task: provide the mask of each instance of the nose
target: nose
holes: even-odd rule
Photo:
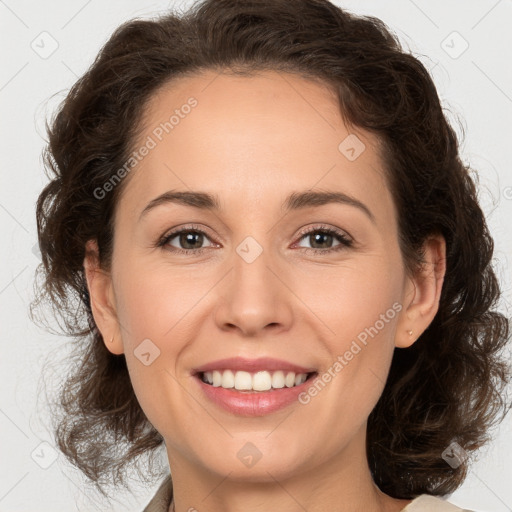
[[[271,253],[263,251],[252,260],[251,254],[256,248],[250,245],[239,247],[233,258],[233,266],[222,288],[221,295],[215,314],[215,322],[221,330],[228,331],[238,330],[245,337],[263,337],[267,331],[273,334],[290,329],[293,318],[292,309],[293,294],[285,281],[284,272],[279,271],[277,260],[273,258]],[[247,247],[248,251],[244,252]]]

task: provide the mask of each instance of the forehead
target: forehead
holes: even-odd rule
[[[211,71],[172,80],[153,95],[146,107],[139,139],[135,145],[135,150],[145,145],[151,148],[130,173],[121,203],[130,203],[131,210],[140,212],[149,200],[169,189],[198,190],[217,194],[229,205],[261,207],[262,202],[278,202],[292,190],[316,189],[343,191],[382,209],[376,216],[393,214],[393,206],[384,175],[378,139],[368,132],[347,128],[342,119],[335,95],[325,84],[292,74],[272,71],[259,72],[249,77]]]

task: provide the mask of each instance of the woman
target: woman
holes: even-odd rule
[[[63,387],[55,437],[62,452],[102,490],[109,478],[122,482],[127,465],[164,445],[171,471],[145,511],[326,510],[405,511],[462,510],[440,498],[459,487],[467,474],[470,454],[486,443],[489,427],[506,407],[500,393],[512,374],[501,354],[509,339],[509,320],[491,309],[501,293],[491,264],[493,245],[469,170],[459,159],[457,137],[445,118],[433,82],[421,62],[405,52],[380,19],[353,16],[324,0],[205,0],[180,17],[171,13],[155,20],[127,22],[112,35],[87,73],[77,81],[51,124],[45,160],[52,178],[37,202],[37,217],[45,283],[41,294],[50,296],[77,341],[76,368]]]

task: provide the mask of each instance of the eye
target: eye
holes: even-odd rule
[[[302,233],[300,240],[305,239],[307,240],[314,246],[310,248],[304,248],[307,253],[312,252],[316,254],[323,254],[342,250],[353,246],[353,240],[348,237],[345,233],[340,230],[326,226],[315,226],[317,227],[310,228],[305,232]],[[338,245],[331,246],[335,240],[338,240]],[[324,248],[326,244],[328,247]]]
[[[209,240],[207,234],[200,228],[193,226],[189,226],[184,228],[170,232],[165,235],[158,241],[157,246],[166,248],[166,250],[177,253],[191,255],[196,255],[201,253],[209,247],[201,247],[205,239]],[[174,244],[170,242],[174,240]],[[177,248],[175,244],[179,246]]]
[[[215,244],[203,248],[204,241],[209,239],[207,233],[199,227],[193,225],[174,230],[166,234],[158,241],[156,245],[174,253],[189,255],[199,255],[209,248],[215,246]],[[301,234],[300,240],[306,239],[314,246],[309,248],[300,246],[306,253],[312,252],[315,254],[324,254],[342,250],[353,246],[353,240],[346,235],[343,231],[327,226],[314,226]],[[338,241],[337,245],[332,245],[334,241]]]

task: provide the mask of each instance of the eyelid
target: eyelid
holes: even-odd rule
[[[198,224],[191,223],[187,224],[179,225],[169,230],[162,235],[162,239],[171,235],[178,234],[184,231],[195,231],[200,232],[206,235],[211,238],[216,238],[210,234],[210,230],[206,227]]]
[[[339,236],[342,236],[354,243],[354,238],[345,230],[321,223],[317,225],[309,226],[300,231],[298,235],[299,240],[308,234],[318,231],[326,231],[331,232]]]

